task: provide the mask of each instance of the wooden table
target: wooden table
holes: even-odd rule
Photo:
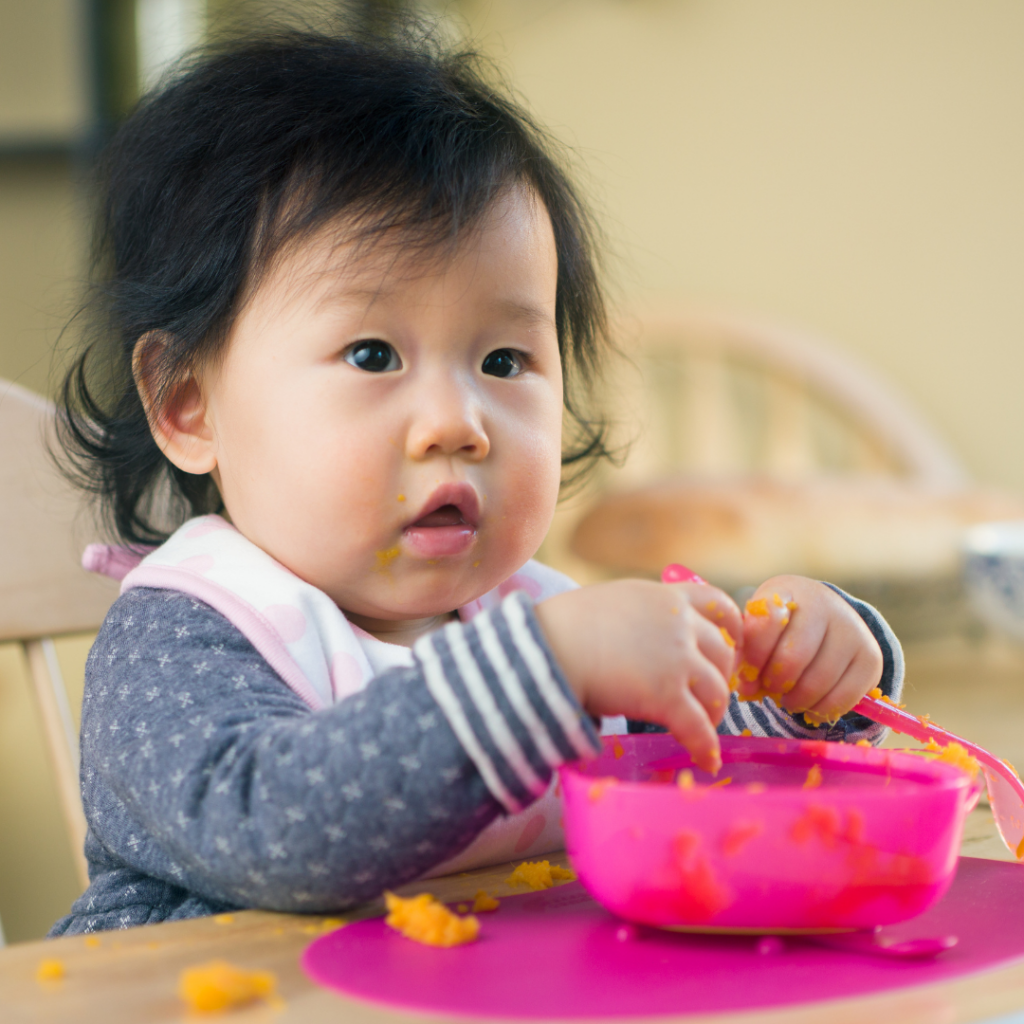
[[[348,1000],[310,984],[297,963],[303,948],[323,931],[323,919],[251,911],[234,914],[228,924],[209,918],[102,933],[99,947],[89,947],[82,936],[16,945],[0,951],[0,1024],[126,1024],[218,1020],[250,1024],[322,1024],[395,1024],[422,1019]],[[931,713],[934,719],[1024,764],[1024,652],[997,646],[978,651],[955,644],[908,651],[908,700],[913,711]],[[1024,1009],[1024,967],[1024,963],[950,982],[847,1000],[748,1013],[678,1018],[688,1024],[808,1024],[826,1021],[830,1024],[957,1024],[988,1020]],[[188,1017],[175,992],[181,968],[221,957],[247,969],[269,969],[276,973],[284,1006],[277,1009],[259,1005],[211,1017]],[[502,880],[510,873],[507,866],[407,886],[401,893],[430,891],[446,902],[469,898],[481,887],[500,897],[511,892]],[[962,851],[966,855],[1012,860],[996,835],[990,812],[981,806],[968,819]],[[60,958],[67,969],[64,981],[43,985],[35,980],[36,967],[43,958]],[[348,917],[366,916],[380,909],[370,907]]]
[[[397,1024],[422,1019],[352,1001],[312,985],[297,964],[303,948],[324,931],[323,918],[248,911],[229,915],[230,921],[207,918],[101,933],[99,946],[89,946],[82,936],[16,945],[0,952],[0,1020],[5,1024],[126,1024],[212,1020],[274,1024]],[[1024,1008],[1024,963],[946,983],[828,1003],[818,1003],[751,1013],[685,1017],[686,1024],[808,1024],[825,1020],[830,1024],[951,1024],[986,1020]],[[222,957],[241,967],[275,972],[283,1006],[255,1005],[220,1015],[188,1016],[175,991],[181,968]],[[479,887],[499,896],[513,893],[503,882],[508,866],[409,885],[402,894],[430,891],[447,902],[472,897]],[[1009,857],[996,835],[988,808],[978,808],[969,819],[962,850],[966,855]],[[36,967],[43,958],[60,958],[67,972],[63,981],[42,983],[35,980]],[[380,908],[368,907],[348,919],[371,915]],[[565,865],[564,855],[550,858]]]

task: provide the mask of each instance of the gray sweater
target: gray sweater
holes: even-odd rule
[[[486,615],[503,647],[502,671],[513,670],[529,706],[513,705],[478,634],[479,620],[451,624],[421,640],[413,667],[384,671],[359,693],[315,713],[289,689],[238,630],[214,609],[179,592],[135,588],[115,602],[88,657],[81,735],[81,784],[88,829],[85,848],[92,884],[49,934],[77,934],[254,907],[295,912],[337,912],[411,880],[463,849],[503,810],[478,768],[482,752],[505,791],[524,804],[532,799],[525,778],[548,780],[558,764],[579,757],[579,734],[594,751],[600,747],[594,724],[579,705],[550,652],[525,594],[515,593]],[[814,730],[769,702],[741,705],[733,699],[720,732],[877,741],[881,728],[855,715]],[[846,596],[878,638],[885,660],[882,690],[897,698],[903,681],[902,656],[896,639],[875,610]],[[443,675],[458,705],[462,742],[427,684],[424,655]],[[473,686],[467,685],[447,643],[452,629],[463,633],[475,663]],[[515,758],[493,740],[495,707],[514,740]],[[576,747],[564,727],[567,704],[578,726]]]

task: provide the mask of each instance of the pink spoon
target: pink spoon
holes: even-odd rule
[[[1020,861],[1024,861],[1024,785],[1012,767],[986,750],[942,728],[925,718],[916,716],[885,700],[865,696],[851,709],[862,715],[922,742],[932,739],[946,747],[951,742],[958,743],[981,764],[988,791],[989,801],[1000,836],[1007,847]],[[680,564],[669,564],[662,572],[662,583],[689,582],[706,583],[701,577]]]
[[[1024,786],[1012,767],[983,748],[944,729],[927,719],[913,715],[886,700],[865,696],[851,710],[922,742],[932,739],[945,746],[952,742],[958,743],[981,764],[987,785],[990,805],[1001,837],[1009,850],[1020,860],[1024,859]]]

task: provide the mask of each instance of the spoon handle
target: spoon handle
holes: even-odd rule
[[[932,739],[944,745],[956,742],[981,763],[987,786],[990,804],[1000,836],[1009,850],[1014,853],[1019,861],[1024,861],[1024,786],[1012,767],[983,748],[944,729],[924,718],[915,716],[896,706],[885,701],[865,696],[854,706],[853,710],[900,733],[908,735],[922,742]]]

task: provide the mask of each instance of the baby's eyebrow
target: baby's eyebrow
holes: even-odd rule
[[[521,323],[528,327],[551,329],[555,329],[555,322],[553,314],[543,307],[529,303],[524,303],[516,300],[498,299],[493,304],[495,311],[501,319],[515,323]]]

